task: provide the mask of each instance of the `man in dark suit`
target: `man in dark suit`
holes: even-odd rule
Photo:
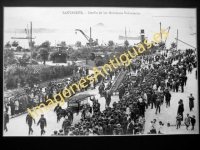
[[[134,127],[133,123],[132,123],[130,118],[129,117],[127,128],[127,134],[130,135],[131,134],[132,136]]]
[[[7,123],[9,123],[9,116],[5,110],[4,115],[4,131],[5,129],[7,133],[8,130],[7,127]]]
[[[38,126],[40,123],[41,132],[41,136],[44,132],[45,133],[44,127],[48,126],[47,125],[46,118],[45,119],[43,114],[42,114],[40,119],[37,124]]]
[[[154,93],[156,92],[154,92],[151,98],[151,109],[153,109],[153,103],[156,108],[155,102],[157,98],[157,95]]]
[[[154,114],[157,114],[158,109],[160,114],[160,107],[161,103],[160,96],[158,96],[156,100],[156,113]]]
[[[181,98],[179,102],[178,101],[179,104],[177,114],[180,114],[182,117],[181,121],[183,121],[183,115],[184,109],[183,100]]]
[[[29,136],[31,132],[31,135],[33,133],[32,124],[33,119],[35,124],[35,118],[34,120],[28,112],[26,119],[26,123],[28,124],[29,128]]]
[[[170,106],[171,95],[168,89],[166,89],[165,95],[166,103],[166,107]]]
[[[107,90],[105,96],[106,102],[106,106],[109,107],[111,100],[111,91],[109,90]]]

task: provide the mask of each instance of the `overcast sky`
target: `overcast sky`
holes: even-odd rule
[[[40,44],[46,40],[48,40],[52,42],[65,40],[67,44],[74,44],[74,42],[78,40],[84,44],[88,41],[80,34],[75,35],[75,28],[80,29],[84,31],[89,37],[89,27],[92,27],[92,35],[93,39],[97,39],[101,42],[107,43],[109,39],[119,43],[118,39],[118,35],[124,35],[124,31],[126,26],[128,32],[130,27],[130,36],[138,36],[141,29],[145,29],[145,35],[149,37],[151,41],[154,33],[159,32],[160,26],[160,21],[162,24],[162,28],[166,28],[171,27],[169,34],[169,39],[168,46],[173,41],[177,33],[177,28],[179,31],[179,38],[184,41],[196,47],[196,35],[189,35],[196,32],[196,9],[164,8],[144,8],[106,7],[64,7],[4,7],[4,43],[8,41],[12,41],[10,36],[15,36],[15,29],[18,36],[23,37],[27,35],[17,32],[17,29],[23,29],[27,28],[28,23],[30,26],[30,21],[32,21],[34,29],[41,28],[52,29],[56,29],[57,31],[53,33],[46,33],[41,34],[33,32],[33,37],[36,36],[36,44]],[[68,11],[82,11],[84,14],[62,14]],[[19,40],[23,47],[27,41]],[[122,14],[109,14],[109,12],[113,12],[124,13]],[[94,26],[101,23],[105,26],[101,27]],[[180,43],[180,48],[184,48],[186,45]],[[91,14],[91,12],[95,12],[99,14]],[[131,13],[133,14],[125,14],[125,12]],[[102,11],[102,15],[98,13]],[[105,11],[108,14],[104,14]],[[106,32],[108,31],[114,31],[112,32]]]

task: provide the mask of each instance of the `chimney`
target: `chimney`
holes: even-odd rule
[[[145,36],[144,29],[141,29],[141,34],[140,32],[141,38],[141,43],[143,43],[145,39]]]

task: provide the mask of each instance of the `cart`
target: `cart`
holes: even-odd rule
[[[88,97],[93,96],[95,95],[93,94],[79,94],[77,95],[76,95],[66,100],[68,105],[67,109],[71,109],[73,113],[79,113],[79,111],[83,109],[84,104],[87,104],[88,102]]]

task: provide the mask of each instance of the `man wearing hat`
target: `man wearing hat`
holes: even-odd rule
[[[106,106],[109,106],[111,101],[111,91],[109,90],[107,90],[105,96],[106,102]]]
[[[9,114],[8,116],[7,111],[4,111],[4,131],[5,129],[7,133],[8,129],[7,128],[7,123],[9,123]]]
[[[31,132],[31,135],[33,133],[32,124],[33,120],[35,124],[35,119],[31,117],[31,116],[28,112],[26,119],[26,123],[28,124],[29,128],[29,136]]]
[[[44,118],[44,114],[41,114],[41,118],[39,120],[37,124],[38,126],[40,124],[41,131],[41,135],[47,131],[43,130],[45,129],[43,128],[47,126],[46,118]]]
[[[191,120],[192,128],[191,130],[194,130],[194,128],[196,121],[194,114],[193,117],[190,117]]]
[[[181,121],[183,121],[183,117],[184,107],[183,100],[181,98],[179,102],[178,101],[179,104],[177,114],[180,114],[182,117]]]
[[[129,118],[127,128],[127,134],[131,134],[132,135],[133,134],[133,130],[134,128],[133,124],[131,120],[131,118]]]
[[[69,129],[71,125],[70,121],[66,118],[65,118],[64,122],[63,120],[62,128],[64,131]]]
[[[190,94],[189,99],[189,107],[191,112],[194,106],[194,96],[193,98],[192,94]]]
[[[165,95],[166,103],[166,107],[170,106],[171,95],[168,89],[166,89]]]

